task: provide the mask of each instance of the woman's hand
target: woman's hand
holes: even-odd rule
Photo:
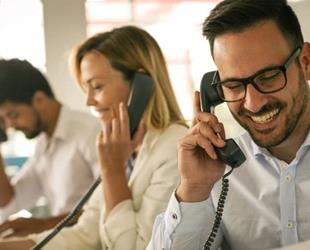
[[[144,136],[145,132],[143,121],[140,122],[138,129],[133,138],[131,140],[129,125],[129,120],[128,113],[127,109],[123,103],[120,103],[119,108],[119,117],[114,117],[112,121],[108,122],[103,122],[103,126],[98,138],[98,152],[101,164],[101,168],[103,172],[108,171],[124,171],[127,161],[142,141]]]
[[[109,214],[116,205],[123,201],[131,198],[131,192],[128,186],[128,179],[126,173],[126,162],[141,143],[146,132],[142,120],[140,123],[137,131],[131,140],[129,125],[129,119],[127,110],[124,104],[120,102],[119,109],[119,117],[115,117],[111,122],[103,122],[103,127],[98,139],[98,151],[101,167],[101,177],[103,186],[105,205],[105,217],[107,218]]]
[[[192,126],[188,133],[184,138],[180,140],[178,148],[178,155],[179,169],[181,177],[181,183],[177,191],[177,196],[180,201],[186,201],[190,202],[201,201],[207,199],[214,185],[223,175],[225,168],[225,164],[218,160],[213,146],[220,147],[225,146],[225,141],[221,138],[225,138],[224,128],[222,124],[218,122],[217,118],[212,113],[201,112],[200,105],[199,92],[195,92],[195,96],[194,113],[195,115]]]

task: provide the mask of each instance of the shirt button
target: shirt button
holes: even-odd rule
[[[285,175],[285,180],[288,184],[291,180],[291,176],[289,175],[288,175],[286,177]]]
[[[287,226],[289,229],[295,228],[294,227],[294,223],[292,221],[288,221]]]
[[[176,213],[173,213],[172,216],[173,219],[176,220],[177,220],[178,217]]]

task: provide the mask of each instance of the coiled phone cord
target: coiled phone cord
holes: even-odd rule
[[[58,224],[55,227],[50,234],[49,234],[41,241],[35,245],[32,249],[33,250],[40,250],[44,246],[62,230],[76,215],[80,212],[84,205],[90,197],[98,185],[100,184],[101,180],[100,175],[91,186],[84,196],[83,196],[74,208],[73,211]]]
[[[211,248],[212,243],[213,243],[220,226],[224,209],[225,202],[227,195],[229,187],[229,181],[227,178],[232,172],[234,168],[230,168],[232,169],[224,175],[223,174],[222,181],[222,188],[220,196],[218,202],[214,223],[208,238],[205,243],[203,249],[204,250],[210,250]]]

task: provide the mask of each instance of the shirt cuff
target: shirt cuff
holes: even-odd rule
[[[166,230],[170,236],[176,229],[180,232],[199,232],[206,227],[206,223],[213,220],[214,215],[212,203],[210,198],[206,200],[199,202],[178,202],[176,198],[175,191],[170,199],[165,215],[165,223],[167,226]]]

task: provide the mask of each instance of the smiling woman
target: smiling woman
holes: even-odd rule
[[[96,190],[76,225],[70,228],[66,228],[62,231],[46,245],[43,249],[112,249],[116,250],[129,249],[141,250],[145,249],[151,235],[151,230],[155,216],[164,210],[167,205],[170,194],[175,188],[179,180],[177,165],[176,145],[178,140],[186,133],[186,123],[177,104],[169,78],[164,57],[156,41],[146,31],[134,26],[124,26],[111,31],[98,34],[85,41],[74,50],[72,57],[73,71],[77,81],[85,93],[87,106],[92,106],[98,112],[102,127],[97,142],[97,148],[100,165],[100,175],[102,183]],[[129,117],[126,106],[133,83],[134,76],[141,72],[154,83],[154,90],[150,98],[136,133],[131,137],[129,125]],[[6,242],[0,243],[0,247],[19,244],[17,249],[26,249],[43,239],[49,232],[36,235],[30,235],[27,240],[10,243]]]

